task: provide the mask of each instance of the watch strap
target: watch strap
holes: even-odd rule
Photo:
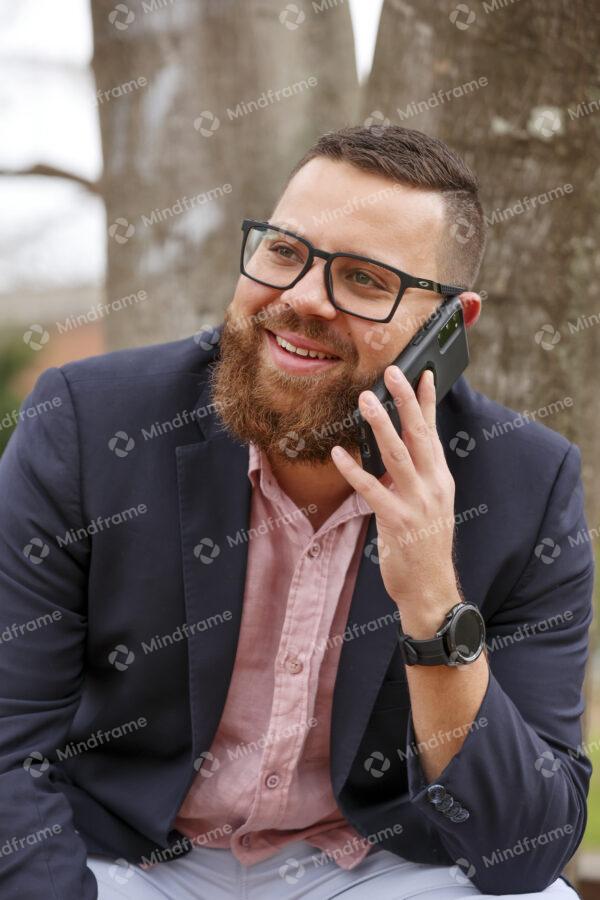
[[[426,640],[414,640],[411,637],[400,632],[398,638],[400,647],[404,660],[407,665],[448,665],[448,658],[443,639],[441,636]]]

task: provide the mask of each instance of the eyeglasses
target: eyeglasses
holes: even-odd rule
[[[466,288],[441,284],[427,279],[417,278],[382,262],[352,253],[328,252],[316,248],[307,240],[285,229],[263,222],[245,219],[242,224],[243,236],[240,269],[242,274],[260,284],[281,290],[292,288],[313,265],[315,257],[325,259],[324,276],[328,297],[335,308],[354,316],[371,321],[390,322],[406,290],[414,287],[448,296],[460,293]]]

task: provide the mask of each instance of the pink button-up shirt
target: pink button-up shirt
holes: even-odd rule
[[[228,847],[242,864],[251,865],[272,856],[287,842],[304,840],[331,855],[342,868],[351,869],[361,861],[372,847],[344,818],[335,801],[330,780],[329,755],[332,695],[364,538],[372,510],[355,490],[316,532],[306,516],[279,487],[265,454],[251,442],[248,475],[253,486],[246,580],[239,643],[230,685],[220,723],[207,757],[192,784],[173,826],[200,846]]]

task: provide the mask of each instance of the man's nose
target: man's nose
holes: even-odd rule
[[[289,304],[299,313],[306,315],[316,315],[333,320],[337,312],[330,300],[326,288],[324,270],[324,262],[317,260],[298,282],[293,287],[281,292],[280,301]]]

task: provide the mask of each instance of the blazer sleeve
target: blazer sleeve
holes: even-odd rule
[[[97,881],[86,864],[87,848],[74,827],[73,811],[66,797],[54,784],[56,750],[67,743],[68,730],[80,700],[86,630],[86,593],[88,550],[85,541],[59,546],[57,537],[84,523],[81,501],[77,426],[67,381],[59,369],[45,370],[21,408],[19,422],[0,461],[0,881],[2,896],[35,900],[97,900]]]
[[[588,648],[588,630],[593,614],[594,561],[584,513],[579,448],[572,443],[565,455],[552,488],[529,562],[508,598],[485,626],[490,679],[481,706],[459,752],[452,758],[434,784],[426,782],[417,753],[407,753],[409,800],[435,825],[442,842],[456,864],[456,879],[471,882],[484,893],[499,894],[542,891],[558,877],[582,839],[587,819],[586,802],[592,766],[582,743],[581,720],[584,705],[582,691]],[[406,747],[415,747],[416,737],[411,716]]]

